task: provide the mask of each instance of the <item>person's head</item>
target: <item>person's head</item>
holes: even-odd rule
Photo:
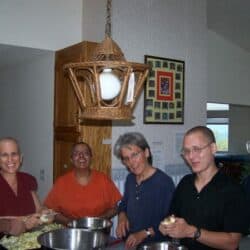
[[[71,160],[73,164],[74,167],[79,168],[89,168],[91,163],[92,157],[92,151],[90,147],[87,143],[83,142],[76,142],[72,147],[71,156]]]
[[[215,154],[217,149],[215,137],[211,129],[208,128],[204,126],[196,126],[187,131],[184,136],[183,142],[182,155],[192,169],[193,173],[197,173],[205,170],[211,166],[215,166],[214,158],[214,154]]]
[[[19,144],[17,140],[11,137],[5,137],[0,139],[0,171],[3,173],[7,173],[11,174],[16,173],[21,165],[22,161],[22,156],[20,150]]]
[[[145,138],[141,133],[135,132],[129,132],[120,136],[116,142],[114,146],[114,154],[121,160],[124,165],[128,167],[130,171],[136,174],[136,169],[137,171],[139,167],[141,168],[152,164],[152,157],[149,145]]]

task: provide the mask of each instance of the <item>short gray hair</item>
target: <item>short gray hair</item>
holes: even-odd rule
[[[140,148],[141,148],[144,152],[147,148],[149,152],[148,163],[151,164],[152,164],[152,155],[150,149],[150,147],[147,141],[144,136],[140,133],[136,132],[129,132],[120,136],[116,142],[114,146],[114,154],[117,158],[121,159],[121,149],[128,146],[129,145],[134,145]]]

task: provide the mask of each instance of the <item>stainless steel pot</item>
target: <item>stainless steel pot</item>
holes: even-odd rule
[[[184,246],[179,245],[181,246],[179,246],[175,245],[170,242],[159,242],[155,243],[152,243],[146,244],[140,247],[139,250],[189,250]]]
[[[112,226],[112,221],[110,221],[110,220],[97,217],[86,217],[76,220],[74,220],[68,224],[69,227],[74,228],[82,228],[87,229],[91,231],[99,231],[109,234]]]
[[[98,231],[91,231],[84,229],[63,228],[65,229],[59,229],[44,233],[39,236],[37,240],[43,249],[56,250],[83,250],[100,249],[104,249],[108,242],[108,235],[102,232]]]

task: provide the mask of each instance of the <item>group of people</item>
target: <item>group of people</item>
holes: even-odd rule
[[[4,138],[0,140],[0,193],[5,201],[0,204],[0,232],[17,235],[41,224],[41,215],[52,210],[57,213],[52,220],[66,225],[72,220],[87,216],[111,218],[118,214],[118,222],[116,230],[117,237],[124,239],[126,249],[131,249],[150,242],[156,242],[167,241],[173,238],[180,240],[180,244],[186,246],[189,250],[222,249],[237,249],[241,238],[248,230],[250,225],[248,208],[245,194],[241,186],[220,171],[216,166],[214,156],[217,149],[214,134],[210,129],[204,126],[199,126],[189,129],[184,136],[181,154],[193,173],[185,176],[175,188],[172,178],[153,165],[153,159],[148,142],[141,133],[133,132],[125,133],[119,137],[114,146],[114,153],[128,169],[129,173],[126,180],[123,196],[109,177],[95,170],[91,165],[91,161],[94,156],[90,147],[86,142],[80,142],[73,145],[71,154],[72,170],[57,179],[42,205],[36,195],[37,185],[36,180],[30,175],[19,171],[22,160],[20,149],[17,141],[12,138]],[[169,225],[161,223],[166,217],[174,214],[175,221]]]

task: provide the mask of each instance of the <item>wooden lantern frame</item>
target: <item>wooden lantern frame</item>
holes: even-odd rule
[[[145,64],[129,62],[126,61],[120,48],[109,36],[106,36],[105,40],[98,45],[90,61],[75,63],[69,63],[63,66],[68,74],[80,107],[81,111],[80,119],[112,120],[129,120],[133,119],[133,110],[138,99],[142,91],[144,84],[149,72],[149,65]],[[115,75],[120,79],[121,85],[121,90],[118,96],[111,100],[106,101],[101,98],[100,75],[105,68],[110,68]],[[129,99],[127,99],[129,88],[129,81],[132,73],[134,74],[133,95]]]

